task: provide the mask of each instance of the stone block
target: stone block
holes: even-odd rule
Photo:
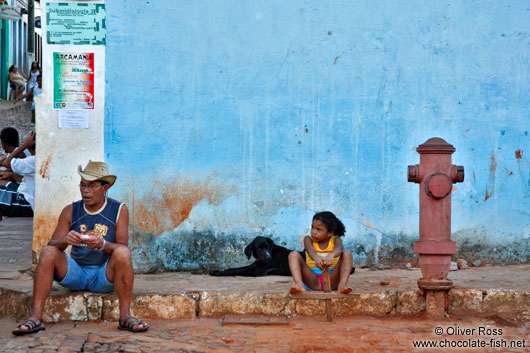
[[[457,261],[457,265],[459,270],[464,270],[469,268],[469,266],[466,260],[462,259],[458,259]]]
[[[106,295],[102,298],[103,300],[102,319],[107,320],[118,320],[119,316],[119,304],[118,297],[114,294],[109,294],[111,295]]]
[[[7,289],[0,288],[0,317],[14,317],[18,319],[24,319],[30,316],[31,309],[31,302],[29,297],[24,293]]]
[[[219,317],[227,314],[240,315],[289,315],[295,313],[295,304],[290,301],[287,293],[237,292],[201,292],[199,302],[199,317]]]
[[[521,313],[528,312],[530,307],[530,292],[522,291],[511,291],[490,289],[486,291],[483,300],[484,313],[493,313],[497,314],[506,313]]]
[[[469,290],[451,289],[448,294],[449,305],[448,309],[448,313],[460,316],[465,315],[480,315],[484,312],[483,303],[483,294],[481,290]]]
[[[136,317],[143,319],[169,319],[192,318],[196,318],[196,300],[199,296],[195,294],[173,294],[169,295],[151,294],[146,295],[138,295],[134,296],[131,302],[131,314]],[[116,295],[108,295],[103,298],[103,319],[108,320],[119,320],[119,302]]]
[[[80,321],[87,321],[88,319],[87,301],[82,292],[72,292],[67,294],[53,295],[48,297],[46,301],[43,316],[44,321],[52,323],[65,320]]]
[[[397,304],[395,310],[395,315],[400,317],[413,316],[418,314],[426,308],[426,302],[425,297],[419,289],[418,291],[398,292],[397,295]]]
[[[351,316],[362,315],[380,317],[391,315],[397,300],[397,293],[393,291],[388,292],[372,293],[353,293],[350,298],[332,299],[333,316]],[[312,300],[302,300],[294,299],[295,307],[295,313],[298,315],[325,315],[325,306],[324,301]]]
[[[85,292],[84,295],[86,302],[88,320],[96,320],[102,318],[103,314],[103,297],[104,296],[88,292]]]

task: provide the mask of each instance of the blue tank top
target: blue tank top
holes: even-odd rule
[[[88,234],[95,235],[109,242],[116,243],[115,235],[116,225],[120,210],[123,204],[111,198],[106,198],[105,204],[98,212],[88,212],[85,208],[82,200],[73,203],[72,216],[70,229],[82,234]],[[101,266],[107,261],[110,255],[102,251],[90,249],[84,244],[72,247],[70,256],[81,266]]]

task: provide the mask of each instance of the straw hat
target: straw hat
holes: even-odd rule
[[[108,182],[111,187],[113,185],[117,177],[109,174],[109,169],[107,164],[103,162],[93,161],[90,160],[84,170],[83,170],[81,165],[78,166],[78,172],[80,176],[84,179],[88,181],[103,181]]]

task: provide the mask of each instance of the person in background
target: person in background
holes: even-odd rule
[[[27,93],[14,100],[13,104],[15,104],[19,101],[27,97],[31,96],[32,98],[32,103],[31,107],[32,113],[32,123],[35,123],[35,103],[33,99],[35,97],[36,97],[42,93],[42,75],[40,75],[36,77],[37,86],[33,86]]]
[[[8,203],[11,199],[10,192],[16,192],[23,178],[23,177],[9,170],[0,170],[0,203]],[[11,126],[0,130],[0,142],[5,153],[8,155],[18,147],[19,143],[19,135],[17,130]],[[25,158],[31,156],[31,152],[27,149],[15,156],[15,158]],[[0,159],[0,164],[3,163],[4,159]]]
[[[11,217],[33,217],[34,201],[35,179],[35,133],[30,131],[27,135],[22,144],[9,154],[7,158],[2,162],[2,166],[6,167],[10,171],[23,177],[22,181],[16,191],[4,190],[0,190],[0,220],[3,215]],[[27,149],[30,151],[31,155],[25,158],[14,158]]]
[[[27,78],[25,74],[21,71],[19,72],[17,67],[16,65],[12,65],[9,69],[8,79],[11,89],[15,91],[15,96],[14,98],[16,99],[23,94],[25,86],[25,81]]]
[[[28,77],[27,92],[31,92],[32,88],[38,86],[37,79],[41,74],[41,70],[39,66],[37,61],[33,61],[31,67]],[[33,94],[31,94],[27,96],[26,101],[32,101],[33,99]]]

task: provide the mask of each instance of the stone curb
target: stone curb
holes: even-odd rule
[[[29,113],[31,110],[31,104],[30,102],[26,102],[14,104],[13,105],[10,101],[9,104],[10,106],[5,105],[8,103],[3,103],[2,109],[0,109],[0,119],[4,120],[9,118],[17,114],[22,113]]]
[[[236,315],[302,316],[325,315],[324,303],[314,300],[292,299],[284,292],[256,292],[199,291],[170,294],[135,294],[130,307],[133,315],[147,319],[214,318],[229,314]],[[388,291],[377,293],[353,293],[350,298],[332,299],[334,316],[410,317],[417,315],[425,309],[425,299],[420,291]],[[449,304],[448,313],[455,316],[478,317],[486,315],[515,315],[530,319],[530,292],[520,291],[486,290],[453,290],[448,293]],[[68,320],[83,321],[100,319],[109,320],[117,320],[119,315],[117,295],[113,294],[104,295],[87,292],[53,293],[47,300],[43,317],[46,322],[56,322]],[[0,317],[14,317],[18,319],[29,316],[31,305],[31,296],[22,292],[0,288]]]

